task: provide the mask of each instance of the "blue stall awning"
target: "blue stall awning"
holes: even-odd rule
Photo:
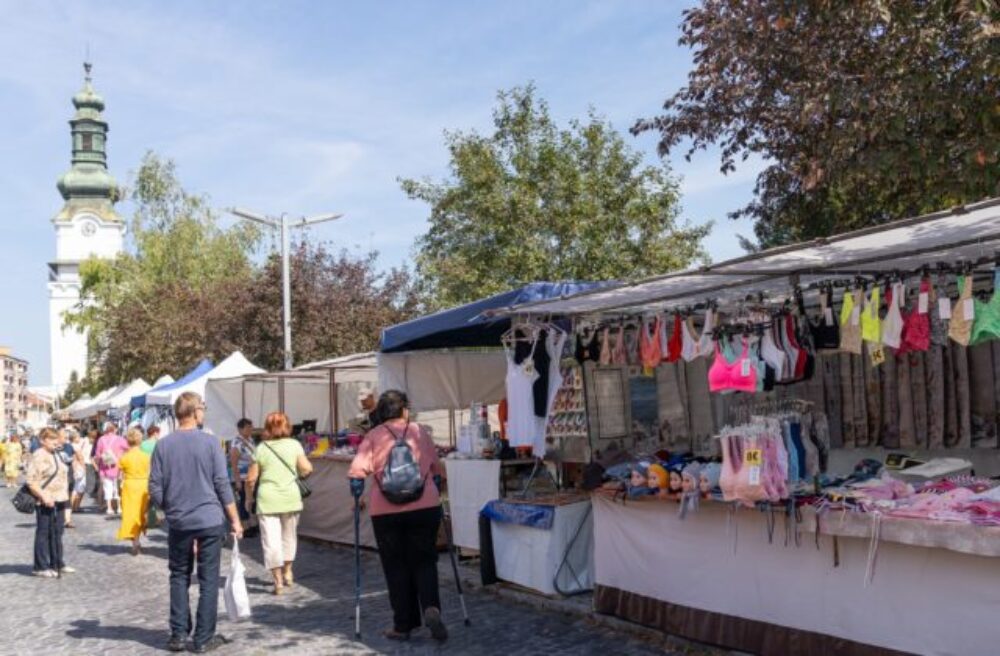
[[[606,282],[535,282],[516,289],[464,305],[422,317],[384,329],[381,338],[380,351],[384,353],[433,349],[473,347],[500,347],[501,337],[510,327],[510,317],[492,317],[488,311],[503,309],[529,302],[564,298],[598,287],[613,284]]]
[[[204,359],[190,371],[178,380],[150,389],[144,394],[131,397],[131,407],[144,407],[146,404],[146,395],[152,392],[167,391],[184,385],[203,376],[215,367],[209,359]]]

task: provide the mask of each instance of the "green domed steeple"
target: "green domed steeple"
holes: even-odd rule
[[[57,219],[63,218],[68,219],[79,210],[87,208],[107,220],[120,221],[112,206],[118,199],[119,192],[116,181],[107,170],[106,145],[108,126],[102,115],[105,106],[103,98],[94,91],[90,74],[92,66],[88,61],[84,64],[85,74],[84,86],[73,98],[73,104],[76,109],[74,117],[69,121],[72,135],[72,168],[60,177],[57,187],[66,204]]]

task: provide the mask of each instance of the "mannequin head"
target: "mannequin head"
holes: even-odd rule
[[[641,463],[636,463],[632,469],[630,479],[630,486],[634,488],[645,487],[647,486],[647,468]]]
[[[669,490],[673,493],[680,493],[683,488],[682,476],[680,467],[675,466],[670,468],[669,477],[670,475]]]
[[[700,480],[700,489],[703,495],[709,495],[718,485],[721,472],[721,464],[714,462],[705,465],[701,468],[699,476]]]
[[[700,471],[701,467],[699,463],[693,462],[686,466],[682,472],[682,489],[685,494],[698,492],[700,488]]]
[[[648,474],[647,483],[648,487],[661,491],[666,490],[669,484],[669,475],[664,467],[659,464],[651,464],[648,469]]]

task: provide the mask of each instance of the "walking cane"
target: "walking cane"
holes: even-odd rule
[[[450,524],[445,509],[443,499],[441,505],[444,525],[453,572],[462,611],[465,626],[471,626],[471,622],[467,610],[457,564],[457,559],[454,546]],[[440,492],[440,484],[435,476],[435,482]]]
[[[360,550],[360,497],[356,496],[354,499],[354,545],[355,567],[355,639],[361,639],[361,573]]]

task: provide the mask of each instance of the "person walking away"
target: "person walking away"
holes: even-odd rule
[[[81,436],[79,432],[72,430],[70,434],[70,443],[73,449],[74,457],[72,465],[72,476],[73,482],[71,490],[69,513],[79,512],[82,502],[87,490],[87,471],[90,458],[90,450],[89,445],[85,437]],[[72,516],[68,514],[68,519]]]
[[[426,431],[418,425],[411,424],[407,396],[402,392],[390,389],[380,396],[375,413],[382,423],[367,433],[348,472],[352,493],[357,500],[363,492],[365,478],[374,474],[375,482],[370,499],[370,513],[377,545],[389,593],[394,625],[384,632],[385,637],[395,640],[407,640],[413,630],[421,626],[420,609],[423,608],[423,621],[435,639],[442,641],[447,638],[447,630],[441,618],[438,579],[436,540],[441,518],[440,498],[436,484],[441,468],[435,446]],[[382,480],[386,464],[398,443],[406,444],[423,480],[423,487],[418,498],[404,503],[394,503],[383,493]]]
[[[161,432],[159,426],[155,425],[151,425],[147,430],[145,439],[141,442],[140,447],[143,452],[149,456],[152,457],[154,451]]]
[[[255,513],[253,509],[253,496],[247,494],[246,485],[247,476],[254,459],[255,444],[252,437],[253,429],[252,421],[247,418],[241,418],[237,423],[237,436],[231,441],[229,453],[231,473],[240,517],[247,527],[244,534],[248,537],[254,537],[259,531],[249,523]]]
[[[256,497],[256,508],[266,568],[271,571],[274,584],[273,594],[280,595],[285,587],[294,585],[293,565],[297,548],[297,526],[303,503],[297,481],[298,477],[308,477],[313,469],[300,443],[291,436],[291,423],[284,413],[277,412],[267,415],[261,443],[256,448],[247,476],[247,509],[253,502],[255,489],[259,488]]]
[[[100,483],[95,460],[95,453],[99,435],[97,431],[92,429],[87,432],[85,438],[87,445],[86,450],[85,461],[87,464],[87,490],[90,497],[95,500],[98,507],[102,506],[103,502]]]
[[[150,499],[165,512],[168,526],[168,564],[170,575],[170,636],[166,649],[176,652],[185,650],[187,636],[193,632],[191,650],[195,653],[206,653],[228,642],[223,636],[216,634],[221,553],[227,530],[226,521],[237,539],[242,537],[243,531],[228,478],[224,453],[219,447],[217,438],[199,429],[204,420],[205,405],[200,396],[192,392],[183,392],[173,406],[178,429],[159,441],[153,454],[148,486]],[[188,593],[196,559],[199,589],[196,620],[192,623]]]
[[[108,421],[104,426],[104,433],[98,441],[95,451],[95,457],[104,501],[106,505],[106,514],[111,515],[115,513],[121,514],[118,481],[120,473],[118,463],[121,457],[128,449],[127,441],[115,432],[115,425]]]
[[[133,427],[126,433],[126,440],[130,448],[121,458],[119,464],[122,475],[121,498],[122,513],[121,522],[117,536],[119,540],[132,540],[131,554],[136,557],[140,552],[140,536],[147,531],[147,514],[149,503],[148,484],[151,462],[150,456],[142,451],[143,432],[139,427]]]
[[[16,435],[12,435],[7,441],[5,445],[4,456],[4,474],[7,487],[17,487],[23,455],[23,448],[19,439]]]
[[[56,453],[67,467],[67,491],[70,496],[69,501],[66,505],[64,511],[64,528],[76,528],[72,523],[72,495],[75,488],[75,469],[76,453],[73,445],[71,441],[71,429],[66,429],[62,428],[57,430],[58,437],[59,436],[57,449]]]
[[[57,578],[62,574],[75,572],[74,568],[66,566],[63,557],[62,541],[64,524],[64,511],[69,499],[68,482],[68,467],[56,453],[60,439],[57,431],[51,428],[43,428],[39,435],[39,448],[32,454],[28,464],[26,480],[29,489],[37,500],[36,511],[36,529],[35,533],[33,575],[45,578]]]

